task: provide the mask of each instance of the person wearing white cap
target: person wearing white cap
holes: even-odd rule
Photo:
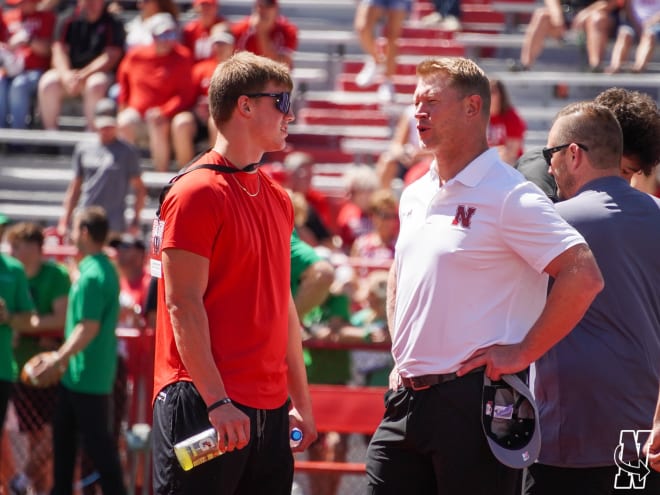
[[[194,139],[197,128],[192,110],[195,102],[195,89],[190,80],[193,64],[192,56],[189,50],[180,43],[178,27],[173,17],[168,13],[157,13],[148,19],[154,43],[134,48],[128,52],[120,64],[117,76],[119,87],[118,101],[120,108],[118,119],[119,135],[132,144],[148,143],[152,161],[157,171],[169,170],[172,150],[180,167],[194,157]]]
[[[231,56],[234,50],[234,36],[229,32],[225,23],[221,23],[213,26],[209,36],[213,57],[196,62],[193,68],[192,78],[193,84],[197,92],[197,99],[195,109],[195,114],[201,129],[205,126],[208,131],[208,142],[211,143],[215,142],[217,130],[215,124],[210,116],[208,104],[208,91],[211,79],[217,65],[226,60]]]
[[[94,142],[81,142],[75,147],[72,160],[74,176],[68,187],[63,204],[64,212],[58,223],[58,234],[67,237],[71,219],[75,208],[95,205],[103,206],[107,214],[111,232],[120,233],[127,231],[137,234],[140,230],[139,222],[146,195],[146,189],[141,177],[140,158],[137,148],[117,137],[116,105],[113,100],[106,98],[99,101],[96,107],[93,121],[99,140]],[[135,198],[131,223],[127,225],[125,213],[126,209],[126,200],[131,187],[134,192]]]

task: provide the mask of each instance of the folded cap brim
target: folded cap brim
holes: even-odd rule
[[[528,386],[516,375],[507,374],[502,376],[500,382],[492,382],[484,373],[484,384],[482,396],[482,426],[490,448],[495,457],[503,464],[514,469],[523,469],[534,463],[538,458],[541,446],[541,435],[538,410],[535,400]],[[500,391],[499,399],[504,400],[504,404],[497,404],[495,399],[496,389]]]

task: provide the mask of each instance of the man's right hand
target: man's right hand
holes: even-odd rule
[[[212,410],[209,414],[209,419],[212,426],[216,429],[218,436],[218,447],[221,452],[230,452],[236,449],[242,449],[249,443],[250,437],[250,420],[248,416],[231,403],[229,403]]]

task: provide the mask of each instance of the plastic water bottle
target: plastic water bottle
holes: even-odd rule
[[[214,428],[210,428],[202,432],[186,439],[174,445],[174,452],[180,464],[184,471],[188,471],[194,467],[214,458],[222,454],[218,447],[217,437],[217,433]]]
[[[291,430],[290,435],[290,444],[291,448],[294,448],[300,445],[302,441],[303,437],[303,433],[302,432],[299,428],[295,427]]]

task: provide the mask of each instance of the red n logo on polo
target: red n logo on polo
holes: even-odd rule
[[[455,216],[452,222],[452,225],[457,225],[460,223],[463,228],[470,228],[471,222],[472,217],[476,210],[476,208],[472,207],[467,207],[463,205],[458,205],[457,207]]]

